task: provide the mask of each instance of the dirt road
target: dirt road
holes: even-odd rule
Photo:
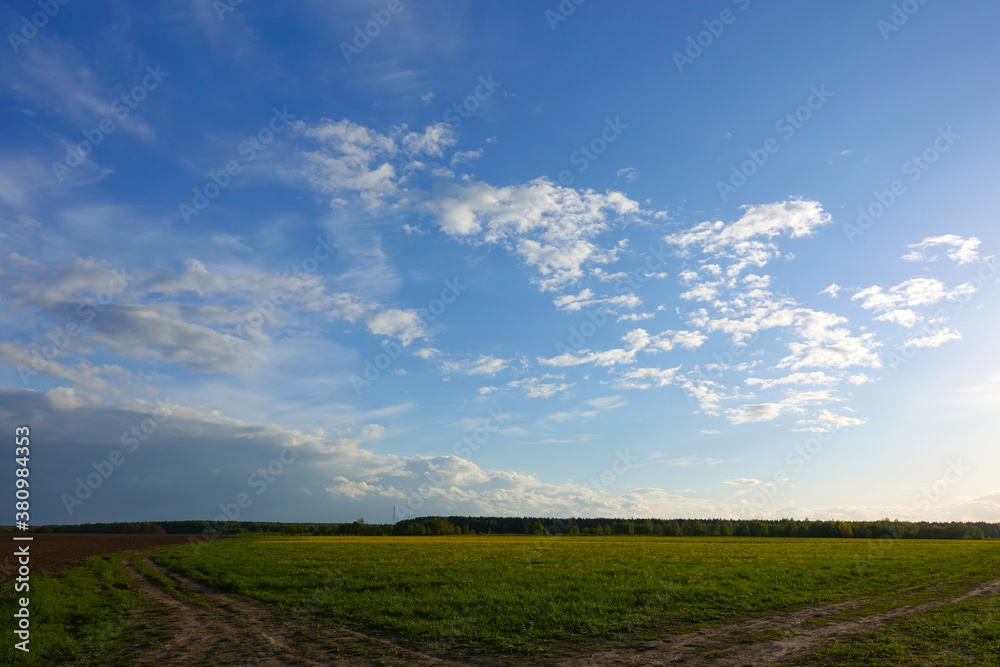
[[[438,665],[442,666],[511,664],[495,660],[478,658],[463,662],[447,661],[380,639],[248,600],[221,592],[165,569],[144,556],[141,569],[124,559],[123,565],[137,588],[164,608],[156,623],[169,639],[153,651],[142,656],[138,664],[151,666],[229,664],[276,666],[293,665]],[[1000,580],[994,580],[955,597],[901,606],[878,613],[850,616],[850,612],[864,605],[866,601],[854,601],[782,612],[694,632],[630,645],[627,649],[602,652],[593,655],[532,662],[557,667],[583,666],[606,667],[677,664],[723,667],[770,665],[815,651],[830,642],[854,634],[877,630],[895,619],[980,596],[1000,594]]]
[[[297,616],[290,620],[286,612],[226,594],[160,567],[146,557],[141,561],[149,569],[168,579],[176,588],[169,593],[125,559],[122,563],[131,579],[141,592],[167,608],[161,628],[172,637],[166,643],[141,658],[138,664],[151,666],[236,664],[271,666],[300,665],[312,666],[329,665],[435,665],[449,667],[462,664],[437,659],[386,641],[342,628],[311,622],[308,618]]]

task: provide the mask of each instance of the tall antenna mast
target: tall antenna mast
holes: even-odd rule
[[[397,506],[393,505],[393,518],[392,522],[394,526],[395,523],[395,517],[396,507]]]

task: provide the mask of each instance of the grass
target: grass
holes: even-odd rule
[[[156,614],[149,601],[133,588],[120,562],[129,552],[89,557],[81,566],[56,573],[32,575],[30,581],[30,653],[15,649],[13,641],[4,641],[0,647],[0,664],[81,664],[109,664],[109,657],[118,653],[114,664],[129,665],[137,649],[153,638],[155,631],[150,627],[131,623],[139,610]],[[0,597],[4,618],[11,619],[17,599],[26,595],[14,591],[14,581],[0,585]]]
[[[901,667],[953,666],[972,667],[995,667],[1000,664],[1000,599],[985,597],[944,606],[906,618],[882,630],[853,636],[807,656],[791,661],[791,665],[812,665],[854,667],[873,667],[892,664]]]
[[[935,541],[899,540],[872,557],[866,540],[597,537],[542,539],[527,537],[455,537],[431,538],[253,538],[219,541],[201,547],[172,549],[154,557],[157,562],[222,589],[289,608],[294,613],[316,615],[362,631],[419,644],[437,652],[522,655],[586,649],[627,637],[649,637],[783,608],[903,595],[898,605],[934,594],[919,590],[949,579],[953,583],[935,594],[970,588],[972,582],[995,577],[1000,561],[1000,543],[985,541]]]

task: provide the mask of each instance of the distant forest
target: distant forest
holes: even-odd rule
[[[369,524],[362,519],[349,523],[292,523],[236,521],[215,522],[202,520],[129,523],[100,523],[40,526],[30,529],[34,533],[104,533],[224,535],[255,534],[303,535],[329,536],[334,535],[377,536],[392,535],[475,535],[492,534],[589,536],[624,535],[663,536],[784,537],[926,539],[1000,539],[1000,523],[974,522],[956,522],[942,523],[897,521],[886,519],[875,521],[819,521],[784,519],[778,520],[581,518],[559,519],[536,517],[502,517],[432,516],[405,520],[392,524]],[[12,532],[14,527],[0,527],[0,532]]]

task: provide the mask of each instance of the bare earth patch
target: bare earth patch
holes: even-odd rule
[[[142,564],[171,580],[183,594],[175,597],[150,581],[124,558],[122,562],[130,578],[141,592],[167,608],[168,612],[162,628],[172,637],[164,645],[140,657],[137,664],[153,666],[171,665],[246,664],[269,666],[300,665],[352,665],[437,665],[447,667],[461,664],[437,659],[392,643],[343,628],[316,623],[300,617],[289,618],[287,614],[219,591],[167,570],[144,558]]]

